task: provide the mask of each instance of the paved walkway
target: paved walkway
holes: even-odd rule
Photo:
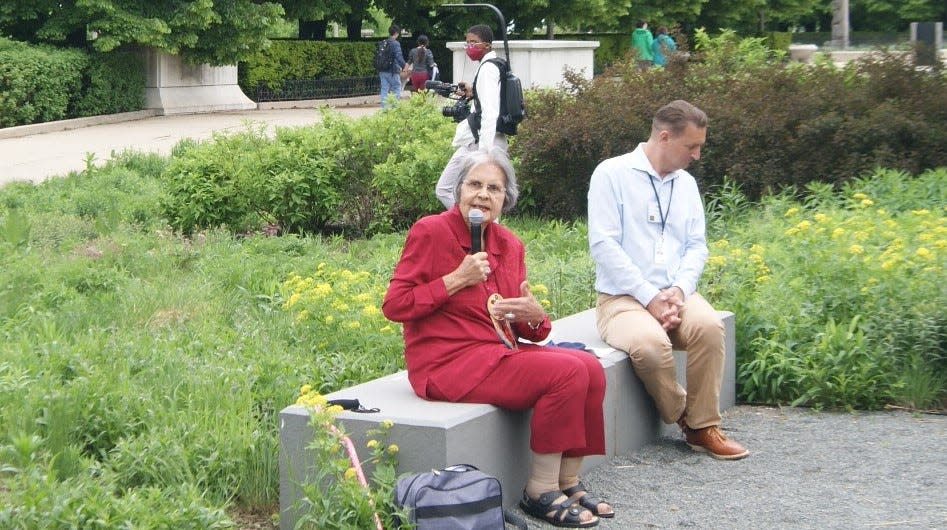
[[[71,171],[79,171],[85,168],[87,156],[91,153],[98,165],[110,158],[111,154],[131,150],[168,154],[174,145],[184,138],[204,139],[219,131],[233,131],[243,129],[248,122],[264,123],[271,129],[278,126],[300,126],[320,121],[320,113],[313,108],[303,109],[275,109],[149,117],[141,119],[14,137],[0,138],[0,185],[19,180],[41,181],[52,176],[64,175]],[[338,110],[352,116],[362,116],[378,111],[377,106],[339,107]]]

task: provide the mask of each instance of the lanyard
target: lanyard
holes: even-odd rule
[[[671,201],[673,196],[674,184],[674,180],[671,181],[671,188],[668,200],[667,210],[662,209],[661,201],[654,182],[654,178],[648,173],[649,182],[653,190],[657,202],[658,210],[661,220],[661,233],[663,238],[667,219],[669,215]]]

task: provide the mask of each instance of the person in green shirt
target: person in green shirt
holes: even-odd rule
[[[673,38],[668,35],[668,28],[665,26],[658,26],[657,33],[652,45],[653,57],[653,62],[655,66],[664,66],[667,62],[668,56],[676,50],[676,44]]]
[[[654,57],[652,49],[653,38],[651,33],[648,29],[648,23],[644,20],[639,20],[631,37],[631,47],[637,51],[637,63],[640,69],[644,70],[650,68],[653,63]]]

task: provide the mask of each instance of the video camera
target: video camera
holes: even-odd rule
[[[469,116],[470,112],[470,102],[469,98],[459,96],[455,93],[461,88],[458,84],[452,84],[433,80],[429,80],[425,82],[425,89],[433,91],[437,94],[452,100],[456,100],[454,104],[442,107],[442,115],[448,117],[452,118],[455,123],[461,122]]]

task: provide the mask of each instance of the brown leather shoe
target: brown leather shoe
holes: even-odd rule
[[[709,453],[714,458],[726,460],[734,460],[743,458],[749,454],[748,450],[738,443],[732,440],[722,433],[717,425],[699,429],[691,429],[685,425],[682,427],[687,444],[696,451]]]

